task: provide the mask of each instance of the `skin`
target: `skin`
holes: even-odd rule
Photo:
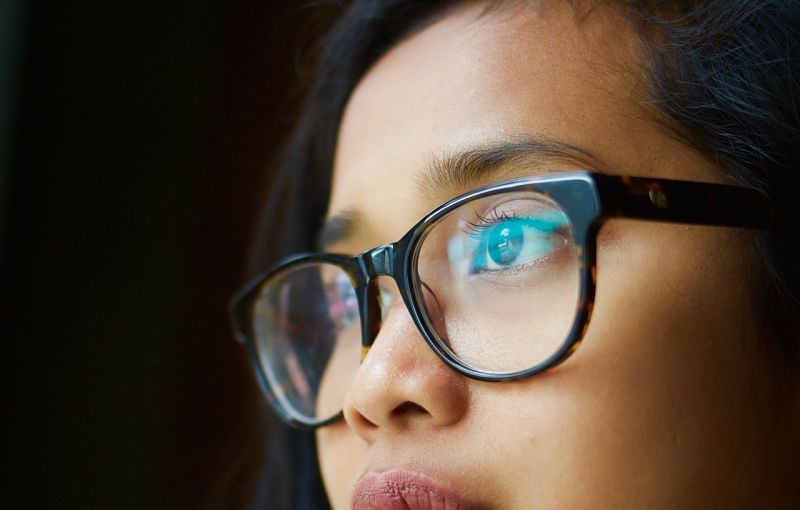
[[[529,379],[503,384],[474,381],[451,370],[426,345],[399,298],[393,301],[378,338],[356,374],[343,403],[345,420],[317,431],[320,464],[326,488],[334,509],[349,509],[353,487],[366,472],[402,468],[425,475],[475,501],[497,509],[564,508],[782,508],[799,502],[792,488],[799,472],[788,460],[797,457],[798,399],[794,381],[777,380],[769,357],[759,346],[764,341],[748,303],[752,300],[745,280],[747,231],[613,219],[602,230],[598,242],[598,288],[593,318],[579,350],[563,364]],[[531,134],[542,134],[585,148],[597,157],[599,169],[613,173],[725,183],[714,164],[664,131],[642,105],[640,51],[636,37],[619,14],[601,7],[580,18],[565,2],[543,2],[540,7],[508,7],[483,14],[482,5],[468,2],[397,45],[378,61],[357,87],[346,108],[336,152],[329,217],[353,211],[365,218],[349,237],[329,247],[329,251],[356,253],[400,238],[429,210],[458,193],[486,183],[478,182],[435,196],[419,191],[427,163],[435,156]],[[490,181],[582,167],[574,161],[511,165]]]

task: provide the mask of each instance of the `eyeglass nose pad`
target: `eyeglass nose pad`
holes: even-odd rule
[[[378,296],[379,305],[381,312],[381,321],[385,321],[386,318],[390,309],[394,303],[394,298],[392,292],[384,287],[378,285]]]
[[[383,316],[383,309],[381,305],[381,290],[374,279],[364,287],[360,302],[361,312],[362,338],[361,360],[362,363],[374,342],[380,330]]]
[[[420,285],[422,292],[423,304],[424,312],[430,324],[431,328],[437,337],[446,344],[449,345],[449,340],[446,335],[446,330],[444,320],[444,313],[440,301],[429,284],[424,281],[420,281]]]

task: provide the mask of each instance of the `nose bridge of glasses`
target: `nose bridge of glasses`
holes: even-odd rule
[[[363,273],[365,284],[362,302],[362,361],[376,338],[381,325],[383,308],[381,304],[380,290],[376,282],[377,278],[383,276],[395,278],[394,269],[394,244],[387,244],[373,249],[361,254],[358,258],[359,265]]]
[[[383,276],[387,276],[394,277],[394,266],[393,262],[394,256],[394,244],[387,244],[368,251],[362,254],[359,260],[362,268],[366,276],[366,280],[369,282],[378,277]]]

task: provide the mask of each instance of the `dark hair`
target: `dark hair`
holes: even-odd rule
[[[797,191],[800,185],[800,4],[794,0],[722,0],[700,1],[621,0],[622,11],[638,31],[645,53],[647,105],[658,119],[676,137],[710,157],[737,183],[761,190],[771,198],[781,219],[772,230],[754,236],[753,251],[755,292],[761,296],[760,315],[776,340],[773,344],[788,367],[794,367],[800,319],[800,266],[797,261],[792,220],[798,217]],[[288,253],[313,249],[327,206],[334,150],[340,121],[348,97],[368,69],[398,41],[460,1],[356,0],[341,15],[325,40],[315,74],[316,81],[272,184],[254,249],[253,270],[266,268]],[[317,465],[313,434],[291,430],[276,422],[269,424],[270,443],[257,507],[262,508],[320,509],[328,507]]]

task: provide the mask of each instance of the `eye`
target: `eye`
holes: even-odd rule
[[[470,260],[469,269],[470,274],[515,270],[519,270],[542,261],[567,244],[567,236],[564,231],[568,228],[568,220],[563,213],[551,210],[541,211],[526,211],[524,215],[519,215],[522,211],[515,211],[511,213],[493,210],[488,217],[482,217],[476,222],[471,223],[467,233],[471,240],[467,243]]]

